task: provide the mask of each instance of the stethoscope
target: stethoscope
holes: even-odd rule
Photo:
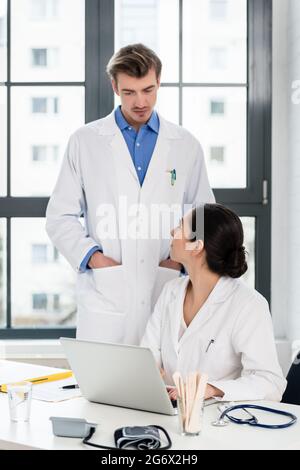
[[[238,404],[240,405],[229,406],[224,408],[222,407],[220,416],[217,421],[212,422],[212,426],[223,427],[229,424],[228,420],[236,424],[247,424],[251,426],[263,428],[268,429],[283,429],[291,426],[297,421],[297,417],[293,414],[288,412],[263,406],[246,404]],[[263,411],[283,416],[285,416],[290,419],[288,422],[281,424],[276,424],[272,425],[260,423],[256,417],[247,410],[250,409],[254,409]],[[245,411],[249,415],[249,419],[243,419],[237,418],[231,415],[232,412],[240,409]]]

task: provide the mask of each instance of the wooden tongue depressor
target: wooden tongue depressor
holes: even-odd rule
[[[184,383],[181,375],[178,371],[173,374],[173,379],[177,389],[178,397],[180,398],[182,405],[181,414],[182,412],[183,427],[185,427],[186,413],[186,406],[185,399],[186,401],[185,388]]]
[[[188,376],[184,384],[185,392],[185,405],[186,409],[185,418],[185,431],[187,431],[188,426],[189,422],[190,412],[190,392],[189,383],[189,379]]]
[[[199,419],[200,409],[202,405],[204,400],[206,387],[208,380],[208,374],[204,374],[200,375],[199,373],[197,382],[198,382],[197,390],[195,395],[194,400],[190,414],[189,425],[189,432],[193,432],[197,431]]]
[[[175,372],[173,375],[173,380],[177,389],[178,396],[181,397],[181,386],[180,382],[181,376],[179,372]]]
[[[189,414],[187,414],[186,419],[186,430],[188,431],[191,416],[191,412],[195,398],[196,393],[197,389],[197,385],[196,381],[197,377],[197,373],[193,373],[189,374],[186,381],[186,386],[188,390],[189,404]]]

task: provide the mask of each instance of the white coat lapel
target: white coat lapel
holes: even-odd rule
[[[185,332],[180,341],[180,346],[190,338],[190,336],[196,332],[206,324],[216,312],[218,305],[222,303],[232,294],[233,290],[237,287],[237,283],[234,279],[227,277],[221,277],[205,303],[200,310],[196,315]]]
[[[179,346],[179,332],[181,321],[183,314],[183,303],[184,301],[186,288],[189,281],[188,275],[181,282],[179,290],[177,283],[176,285],[170,294],[170,300],[168,304],[169,319],[171,332],[171,336],[174,349],[178,356]]]
[[[116,167],[123,175],[125,177],[128,172],[131,176],[131,183],[133,182],[132,177],[139,187],[140,186],[138,178],[131,156],[124,138],[115,120],[114,111],[105,118],[98,122],[98,133],[101,135],[110,136],[110,145],[112,150],[112,154],[115,161]]]
[[[119,170],[123,173],[125,178],[126,173],[129,173],[131,177],[131,184],[135,182],[139,187],[140,185],[132,159],[126,143],[122,134],[119,128],[117,132],[113,137],[110,143],[115,162]]]
[[[165,183],[166,175],[168,168],[168,163],[170,152],[174,144],[174,140],[182,138],[176,129],[172,127],[166,120],[159,115],[160,125],[159,133],[154,151],[151,159],[149,165],[142,188],[144,195],[148,195],[152,197],[155,186],[163,187]]]

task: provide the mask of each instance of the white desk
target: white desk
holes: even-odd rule
[[[89,449],[82,445],[80,439],[71,439],[55,437],[52,432],[52,427],[49,416],[64,416],[85,418],[89,421],[99,423],[97,430],[93,438],[93,442],[113,446],[113,433],[116,428],[123,426],[157,424],[167,428],[173,442],[173,449],[270,449],[300,449],[300,407],[278,404],[274,405],[283,409],[288,409],[298,416],[299,421],[292,427],[282,430],[267,430],[232,424],[224,428],[215,428],[210,424],[218,415],[216,404],[206,407],[202,437],[183,437],[178,434],[178,424],[176,416],[172,417],[91,403],[82,398],[75,398],[71,400],[54,404],[33,400],[31,414],[31,419],[29,423],[10,423],[8,405],[6,395],[0,394],[0,413],[1,417],[0,438],[0,449],[50,449],[54,450],[65,449]],[[278,416],[273,419],[278,420]]]
[[[300,406],[269,403],[264,403],[277,408],[289,410],[298,417],[298,422],[291,427],[283,430],[265,430],[248,426],[231,424],[224,428],[218,428],[211,426],[211,422],[215,420],[219,414],[216,404],[205,408],[203,433],[198,437],[183,437],[178,432],[178,416],[167,416],[92,403],[81,397],[58,403],[50,403],[32,400],[31,419],[29,423],[10,423],[7,394],[0,394],[0,414],[1,418],[0,435],[0,449],[49,449],[53,450],[72,449],[77,450],[84,449],[91,450],[86,446],[82,445],[81,440],[55,437],[52,432],[52,425],[49,420],[49,416],[59,416],[85,418],[89,421],[99,423],[96,432],[91,440],[96,443],[113,446],[113,433],[116,428],[124,426],[158,424],[167,429],[173,442],[172,450],[181,449],[187,450],[222,449],[300,449]],[[281,417],[273,415],[267,418],[274,422],[281,422]],[[259,417],[259,411],[253,413]]]

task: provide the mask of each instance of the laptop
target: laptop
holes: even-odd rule
[[[177,415],[176,403],[171,401],[153,355],[150,349],[142,347],[90,341],[67,338],[59,338],[82,394],[88,401],[104,404],[128,408],[169,415]]]

